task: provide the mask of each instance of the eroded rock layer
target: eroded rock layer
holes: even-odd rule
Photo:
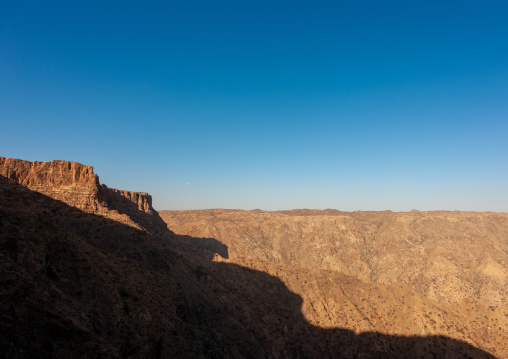
[[[98,211],[99,201],[99,181],[98,176],[94,174],[92,166],[88,166],[73,162],[62,161],[40,162],[32,162],[16,159],[0,157],[0,175],[12,180],[16,183],[53,198],[61,201],[87,212],[94,213]]]
[[[159,232],[166,231],[166,226],[152,207],[152,197],[147,193],[114,189],[99,183],[99,178],[93,171],[93,167],[74,162],[61,161],[41,162],[32,162],[16,159],[0,157],[0,175],[13,181],[27,188],[61,201],[84,212],[98,214],[138,228],[149,228],[153,230],[155,226]]]

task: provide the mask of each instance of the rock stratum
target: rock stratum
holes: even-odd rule
[[[84,212],[104,216],[135,227],[149,229],[154,231],[154,226],[158,226],[161,232],[166,231],[165,226],[156,213],[152,206],[152,198],[148,193],[134,192],[110,188],[103,184],[99,184],[99,178],[93,171],[93,167],[74,162],[62,161],[40,162],[32,162],[16,159],[0,157],[0,175],[22,186],[52,198],[63,202]]]
[[[503,214],[481,213],[359,213],[295,211],[279,212],[210,210],[204,211],[161,212],[161,217],[152,207],[148,194],[114,190],[100,184],[91,167],[66,161],[36,162],[0,158],[0,352],[2,358],[433,358],[508,358],[508,314],[505,288],[506,220]],[[460,277],[460,271],[475,278]]]

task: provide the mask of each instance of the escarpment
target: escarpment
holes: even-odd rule
[[[93,171],[93,167],[74,162],[62,161],[39,162],[35,161],[31,162],[24,160],[0,157],[0,174],[18,184],[52,198],[63,202],[84,212],[102,215],[136,227],[152,228],[159,227],[157,230],[161,232],[167,228],[152,206],[152,198],[148,193],[136,192],[115,189],[99,183],[99,178]]]
[[[97,175],[93,171],[93,167],[84,165],[74,162],[61,161],[41,162],[32,162],[16,159],[0,157],[0,175],[1,175],[23,186],[48,196],[66,203],[81,210],[91,213],[95,213],[99,211],[100,204],[99,187],[99,180]]]
[[[93,171],[93,167],[74,162],[65,161],[33,162],[16,159],[0,157],[0,175],[28,188],[41,193],[84,211],[91,213],[100,212],[101,208],[115,200],[116,197],[120,196],[135,204],[137,209],[150,214],[154,212],[152,205],[152,198],[148,193],[136,192],[115,189],[99,183],[99,178]]]
[[[137,205],[137,209],[144,212],[152,214],[154,210],[152,206],[152,197],[148,193],[140,192],[135,192],[110,188],[103,184],[100,187],[100,196],[101,200],[107,203],[110,203],[120,196]]]

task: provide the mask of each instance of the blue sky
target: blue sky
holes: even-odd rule
[[[42,161],[61,159],[93,165],[102,182],[112,187],[152,193],[156,209],[238,208],[247,209],[335,208],[343,210],[442,210],[508,211],[508,3],[504,1],[417,1],[237,1],[85,2],[20,0],[0,2],[0,156]]]

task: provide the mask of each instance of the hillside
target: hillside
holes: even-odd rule
[[[91,167],[65,161],[37,162],[0,158],[0,352],[3,358],[378,358],[428,357],[477,358],[508,357],[508,310],[503,305],[503,295],[496,301],[474,296],[465,297],[458,302],[438,301],[407,284],[375,282],[332,267],[299,263],[297,253],[304,253],[303,247],[286,258],[278,251],[279,259],[258,256],[253,249],[255,239],[232,242],[224,235],[195,236],[181,231],[178,225],[171,232],[151,205],[150,197],[146,194],[111,189],[101,184]],[[258,243],[259,253],[271,253],[265,247],[269,237]],[[287,218],[300,215],[279,213]],[[243,224],[231,220],[237,229]]]
[[[417,292],[421,298],[432,301],[439,309],[452,308],[465,313],[453,315],[466,318],[471,325],[464,333],[455,335],[448,315],[442,325],[428,325],[436,322],[434,318],[420,326],[427,334],[445,333],[459,339],[472,338],[487,328],[491,330],[488,336],[501,338],[492,351],[506,358],[507,319],[506,314],[508,294],[508,213],[447,212],[443,211],[429,212],[414,211],[405,213],[383,212],[343,212],[335,210],[301,210],[270,212],[216,209],[193,211],[160,211],[161,216],[175,233],[194,238],[194,242],[206,246],[205,241],[212,238],[227,246],[228,261],[248,266],[254,261],[263,263],[264,270],[281,278],[287,278],[287,273],[306,272],[297,279],[285,280],[286,285],[305,299],[302,309],[309,321],[316,325],[339,326],[338,313],[343,314],[341,307],[335,307],[335,301],[327,301],[333,294],[315,294],[323,291],[321,282],[312,289],[305,285],[313,274],[322,272],[331,277],[340,273],[352,276],[363,284],[396,285]],[[407,304],[392,298],[387,303],[375,302],[373,312],[378,313],[383,305],[400,310],[407,310],[408,317],[421,315],[418,303]],[[339,325],[356,330],[365,330],[348,321]],[[484,321],[478,328],[477,324],[493,314],[496,319]],[[406,330],[400,327],[389,333],[400,333]],[[388,316],[389,327],[396,319]]]
[[[202,211],[161,211],[160,214],[172,230],[179,234],[197,237],[213,237],[227,245],[230,259],[245,257],[282,265],[310,269],[326,269],[348,274],[367,282],[405,284],[427,297],[441,302],[452,303],[472,298],[484,300],[499,306],[508,307],[508,214],[501,213],[447,212],[421,212],[415,211],[406,213],[382,212],[352,212],[299,210],[276,212],[226,210],[206,210]]]

